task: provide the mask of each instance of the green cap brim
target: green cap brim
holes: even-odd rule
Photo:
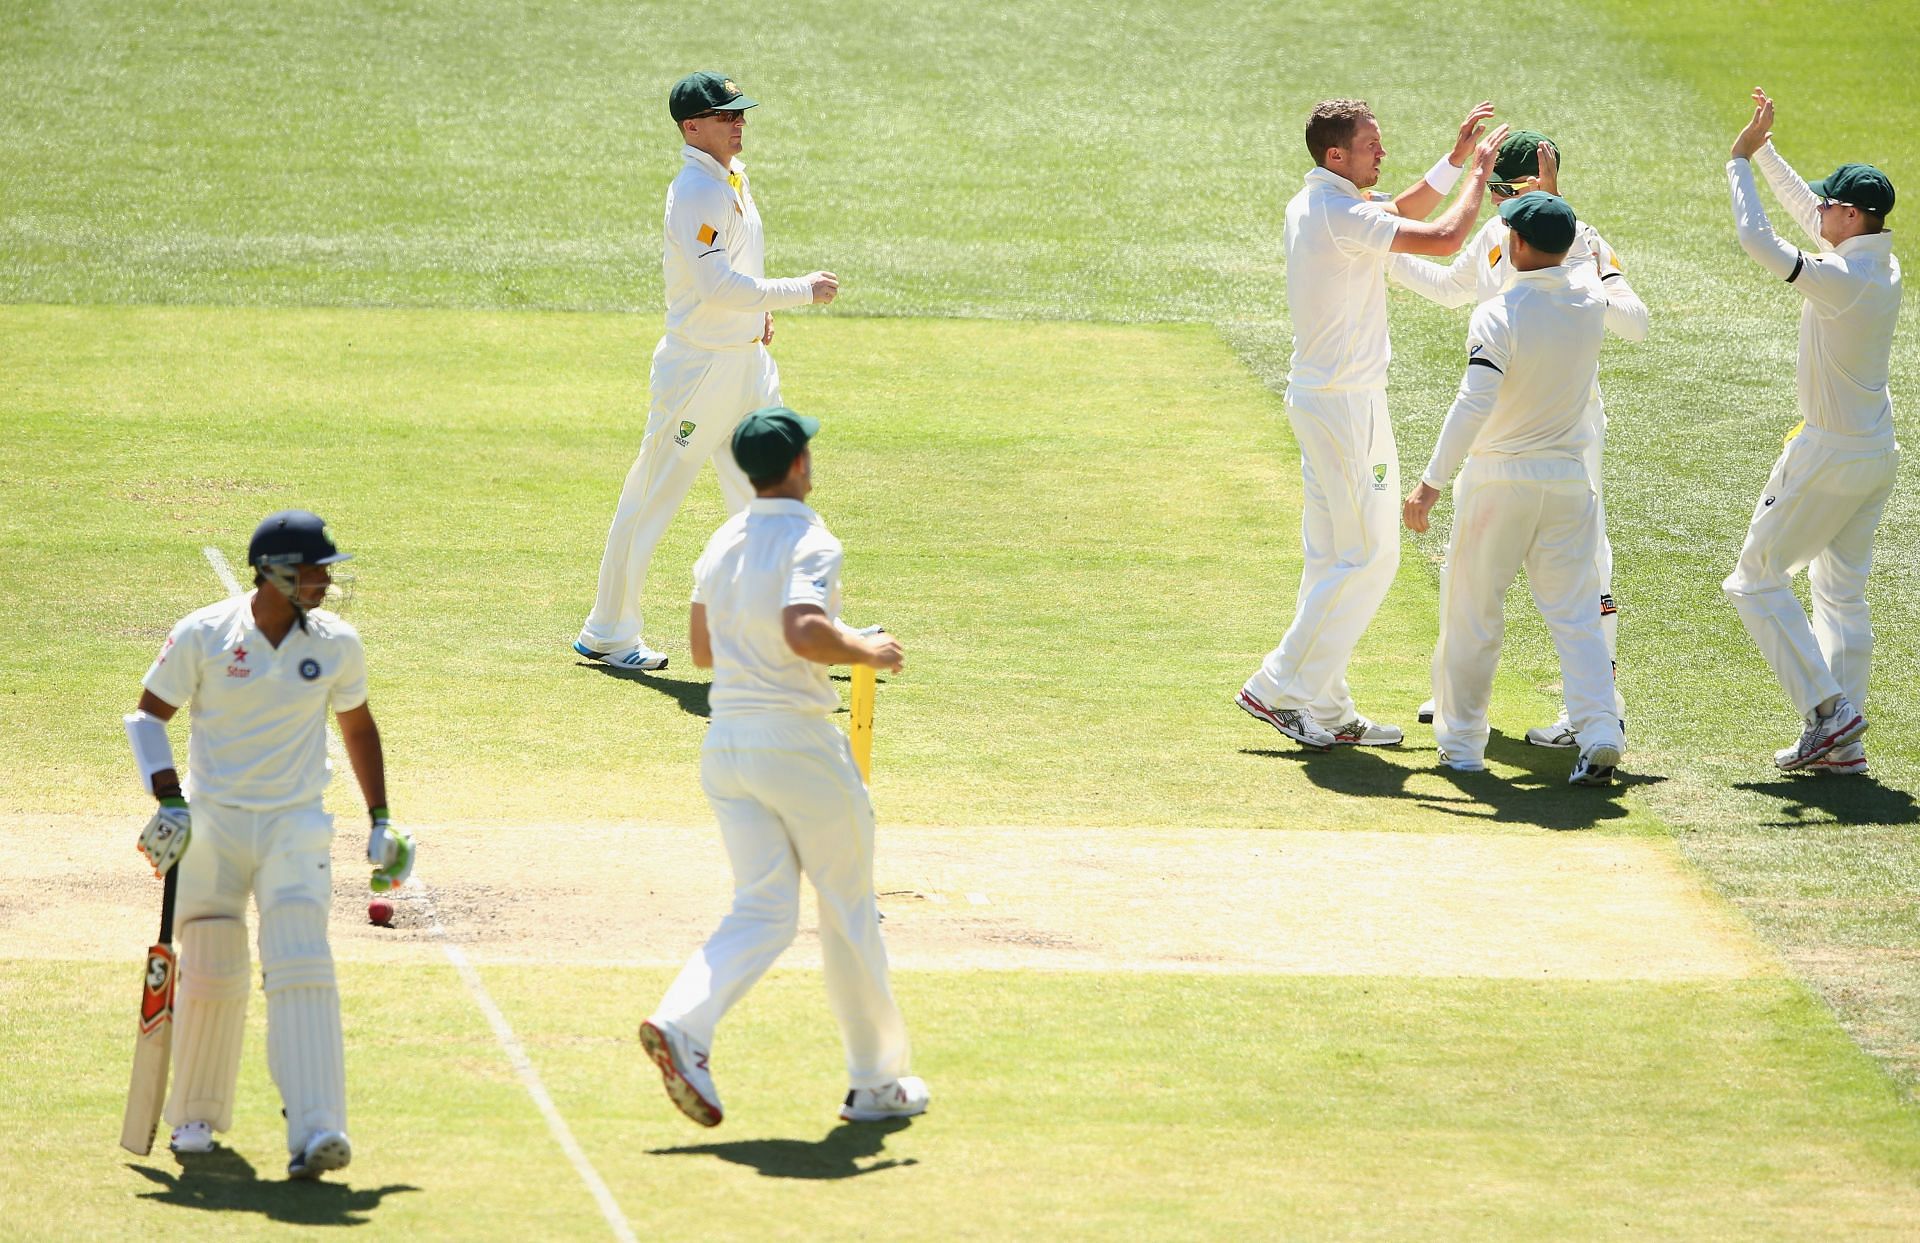
[[[817,433],[820,427],[820,421],[815,417],[795,413],[794,418],[806,438],[810,441]]]

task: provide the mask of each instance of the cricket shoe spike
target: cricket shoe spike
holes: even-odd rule
[[[573,643],[573,650],[582,657],[607,664],[611,667],[643,672],[663,670],[668,666],[669,657],[640,643],[610,652],[603,652],[590,648],[580,641]]]
[[[874,1088],[850,1089],[840,1111],[841,1120],[852,1122],[870,1122],[917,1116],[925,1112],[930,1101],[930,1092],[920,1077],[907,1076]]]
[[[1263,703],[1243,687],[1234,700],[1247,713],[1271,725],[1284,736],[1307,747],[1318,750],[1331,750],[1335,743],[1334,735],[1321,726],[1301,709],[1274,709]]]
[[[1436,710],[1436,701],[1430,697],[1419,706],[1416,713],[1417,721],[1422,724],[1432,724],[1435,718]]]
[[[1863,744],[1857,741],[1834,748],[1823,757],[1807,766],[1806,771],[1822,775],[1837,776],[1867,776],[1869,771]]]
[[[1817,709],[1807,714],[1806,724],[1799,742],[1795,746],[1777,751],[1773,761],[1781,771],[1794,771],[1810,766],[1835,749],[1858,740],[1867,728],[1867,722],[1845,696],[1837,699],[1833,712],[1826,716],[1819,715]]]
[[[1620,748],[1610,743],[1601,742],[1593,745],[1580,754],[1569,777],[1569,784],[1602,787],[1612,785],[1621,755]]]
[[[1363,716],[1357,716],[1351,720],[1331,729],[1335,745],[1380,746],[1398,746],[1404,741],[1404,732],[1400,727],[1389,724],[1378,724]]]
[[[188,1121],[173,1129],[169,1141],[169,1150],[178,1155],[199,1155],[212,1152],[216,1146],[212,1125],[204,1121]]]
[[[325,1172],[344,1168],[351,1162],[351,1146],[347,1136],[341,1131],[322,1131],[311,1137],[300,1152],[293,1155],[288,1166],[288,1178],[299,1180],[312,1180]]]
[[[695,1046],[678,1027],[664,1020],[649,1019],[640,1025],[639,1040],[661,1072],[665,1089],[672,1103],[690,1119],[705,1127],[718,1126],[724,1117],[709,1067],[710,1052]]]

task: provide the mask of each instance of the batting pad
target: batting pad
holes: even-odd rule
[[[250,983],[250,967],[245,922],[238,918],[213,917],[192,920],[182,926],[180,969],[175,1005],[173,1056],[174,1082],[163,1116],[174,1128],[189,1121],[204,1121],[222,1133],[230,1128]]]
[[[334,968],[327,941],[324,908],[308,899],[295,899],[276,903],[261,913],[261,953],[267,1012],[269,1068],[285,1104],[289,1152],[301,1152],[307,1139],[320,1130],[345,1131],[346,1113],[343,1040]]]

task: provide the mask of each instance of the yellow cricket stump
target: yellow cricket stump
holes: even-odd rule
[[[876,678],[876,671],[871,665],[854,665],[851,670],[850,721],[849,737],[853,755],[864,781],[870,784]]]

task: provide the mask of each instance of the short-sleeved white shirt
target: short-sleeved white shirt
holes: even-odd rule
[[[1386,308],[1385,270],[1401,218],[1388,210],[1386,197],[1364,193],[1346,178],[1317,166],[1286,207],[1284,237],[1287,294],[1294,341],[1287,396],[1288,403],[1308,409],[1316,391],[1385,390],[1390,354]]]
[[[197,610],[175,625],[142,685],[163,701],[191,711],[188,767],[191,797],[258,811],[308,802],[320,796],[331,777],[326,730],[327,709],[342,712],[362,706],[367,698],[364,651],[356,630],[336,615],[324,610],[309,610],[305,630],[296,624],[275,649],[255,624],[251,592]]]
[[[764,313],[810,304],[813,290],[803,278],[764,278],[764,231],[743,166],[736,158],[726,167],[691,145],[683,147],[683,167],[668,189],[664,212],[663,276],[667,307],[666,328],[670,336],[706,350],[753,347],[764,335]]]
[[[790,605],[816,605],[837,621],[841,600],[840,582],[843,547],[808,506],[792,499],[755,497],[744,512],[734,515],[716,531],[694,568],[693,602],[705,606],[715,671],[709,700],[714,720],[768,712],[825,717],[839,708],[839,697],[829,681],[827,666],[799,657],[786,642],[782,613]]]

